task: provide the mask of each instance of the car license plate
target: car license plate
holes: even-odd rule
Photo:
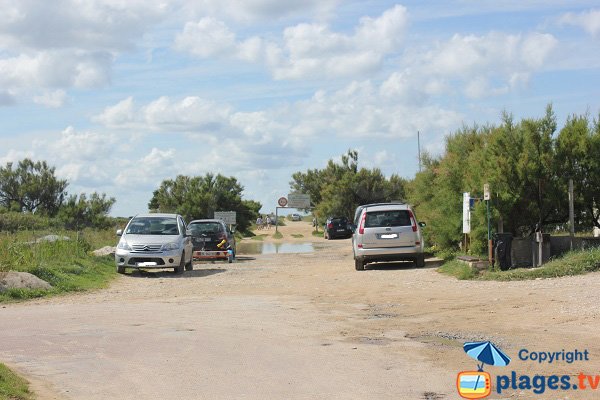
[[[157,263],[155,262],[140,262],[136,264],[139,267],[146,267],[157,266]]]
[[[344,229],[338,229],[337,232],[343,232],[346,230]]]
[[[382,240],[383,239],[391,239],[398,238],[398,234],[394,233],[392,234],[383,234],[380,236]]]
[[[210,242],[211,240],[211,238],[195,238],[195,241],[198,242]]]

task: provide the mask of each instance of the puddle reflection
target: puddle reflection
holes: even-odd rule
[[[265,254],[288,253],[304,253],[313,252],[314,248],[312,243],[287,243],[255,242],[246,242],[237,243],[237,254]]]

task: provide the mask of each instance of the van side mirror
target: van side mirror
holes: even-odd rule
[[[119,228],[116,232],[117,237],[118,236],[122,236],[123,231],[120,229]]]
[[[188,237],[192,236],[192,231],[190,229],[186,229],[185,234],[186,237]]]

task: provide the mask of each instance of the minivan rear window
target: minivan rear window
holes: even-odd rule
[[[394,210],[392,211],[379,211],[367,212],[364,228],[384,227],[407,226],[412,226],[409,212],[406,210]]]

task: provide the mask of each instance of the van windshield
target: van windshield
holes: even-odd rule
[[[409,213],[407,210],[395,210],[391,211],[376,211],[367,213],[364,228],[384,227],[409,226],[412,225]]]

